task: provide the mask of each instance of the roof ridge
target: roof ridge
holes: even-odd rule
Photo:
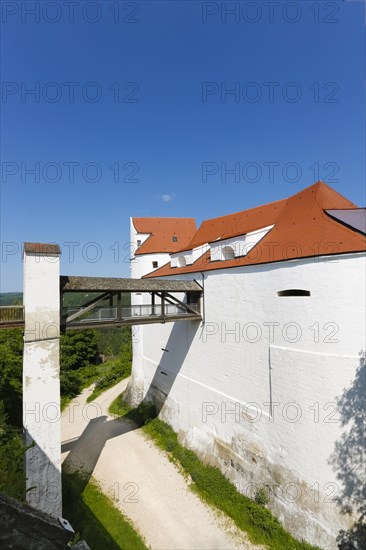
[[[325,197],[329,198],[329,195],[343,199],[345,201],[354,207],[359,208],[353,202],[348,199],[343,195],[327,184],[323,180],[319,180],[313,184],[309,186],[304,188],[293,195],[289,196],[287,200],[292,199],[304,193],[309,193],[315,191],[315,196],[318,203],[319,203],[318,199],[321,198],[325,198]]]

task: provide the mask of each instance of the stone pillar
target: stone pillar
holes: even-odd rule
[[[24,243],[24,294],[25,320],[23,370],[23,421],[26,443],[33,446],[26,451],[25,462],[27,501],[30,505],[51,515],[58,517],[62,516],[61,471],[61,424],[60,401],[59,352],[60,326],[60,278],[59,271],[60,249],[58,245],[34,243]]]

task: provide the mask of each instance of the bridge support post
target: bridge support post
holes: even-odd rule
[[[62,516],[61,471],[61,428],[59,358],[60,316],[59,266],[60,248],[56,245],[33,243],[24,243],[24,295],[25,321],[23,367],[23,423],[27,445],[32,445],[26,452],[25,459],[26,485],[27,490],[26,499],[31,506],[57,517]]]

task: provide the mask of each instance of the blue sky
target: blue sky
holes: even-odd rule
[[[129,276],[129,216],[188,216],[200,221],[286,197],[321,179],[361,206],[365,204],[364,119],[364,3],[356,1],[246,2],[155,1],[123,2],[104,0],[99,2],[78,2],[71,8],[62,2],[38,2],[39,12],[30,13],[36,2],[2,2],[1,238],[2,242],[1,292],[22,290],[21,243],[25,241],[58,242],[62,248],[61,273],[65,274],[99,276]]]

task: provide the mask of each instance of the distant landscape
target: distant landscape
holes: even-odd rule
[[[75,292],[64,295],[64,306],[80,306],[90,300],[96,297],[100,293],[90,293]],[[9,292],[7,293],[0,293],[0,306],[19,305],[23,304],[23,292]],[[130,305],[130,294],[125,292],[122,296],[122,304],[126,306]]]
[[[10,292],[6,293],[0,293],[0,306],[15,305],[22,305],[23,303],[23,293],[21,292]]]

